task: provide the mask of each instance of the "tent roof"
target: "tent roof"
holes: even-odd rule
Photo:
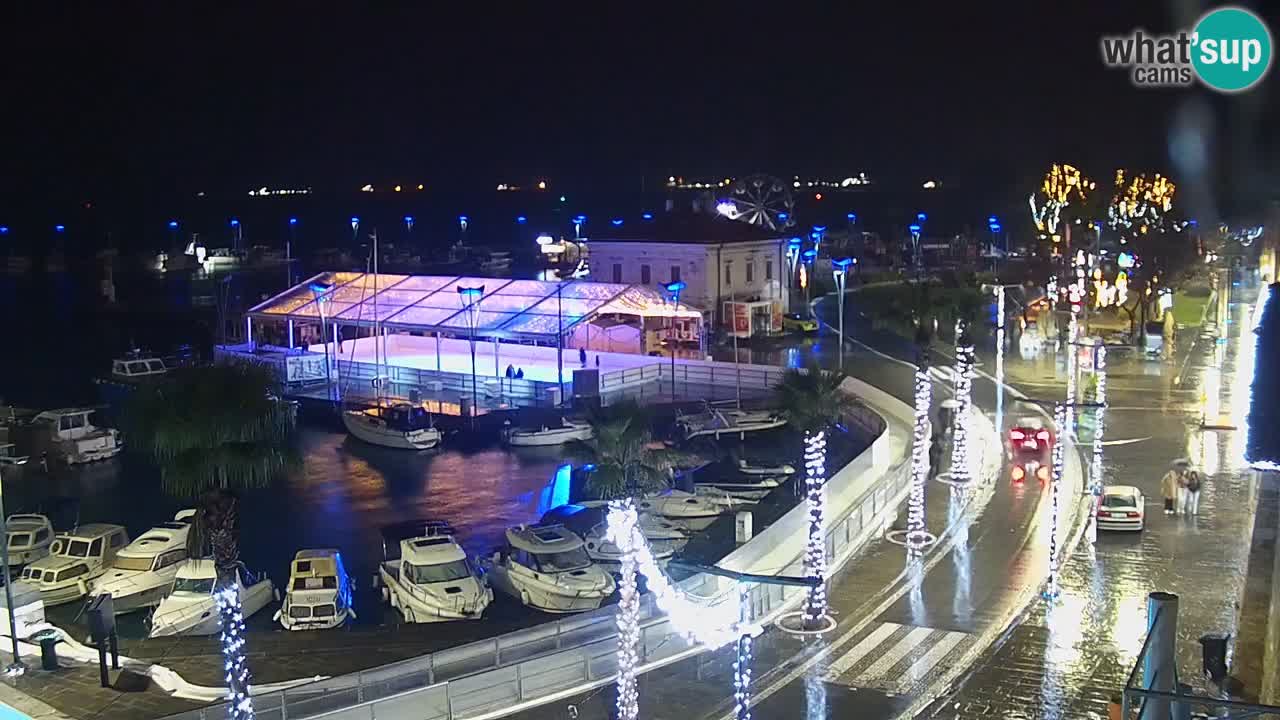
[[[600,315],[621,314],[649,317],[701,317],[701,313],[686,306],[676,309],[655,289],[647,286],[572,280],[559,282],[463,276],[437,276],[323,272],[251,308],[248,313],[254,318],[316,320],[323,314],[325,319],[344,325],[371,326],[378,322],[389,328],[451,333],[469,333],[470,326],[460,288],[483,288],[475,330],[477,336],[553,341],[557,334]]]

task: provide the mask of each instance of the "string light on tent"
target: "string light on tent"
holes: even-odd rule
[[[245,625],[238,588],[233,585],[219,590],[215,595],[222,626],[220,636],[224,665],[224,675],[227,686],[228,716],[231,720],[253,720],[255,715],[249,691],[250,676],[244,653],[245,645]]]
[[[808,536],[805,552],[805,566],[807,575],[822,581],[809,589],[804,615],[805,628],[816,627],[827,614],[827,598],[825,584],[827,565],[825,546],[825,466],[826,448],[825,431],[806,434],[804,459],[806,471],[806,496],[809,515]]]
[[[1044,594],[1045,599],[1054,600],[1059,596],[1059,566],[1060,562],[1058,542],[1060,506],[1060,488],[1063,474],[1065,433],[1067,413],[1066,403],[1056,403],[1054,413],[1055,430],[1057,438],[1052,451],[1051,484],[1051,514],[1049,532],[1048,580]]]

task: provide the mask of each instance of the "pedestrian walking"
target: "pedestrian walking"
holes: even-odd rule
[[[1185,495],[1185,500],[1183,508],[1183,514],[1189,516],[1196,516],[1198,513],[1198,507],[1200,495],[1203,485],[1204,476],[1198,471],[1192,470],[1186,474]]]
[[[579,355],[580,363],[581,367],[585,369],[587,366],[587,353],[584,347],[579,347]]]
[[[1181,474],[1175,466],[1169,470],[1163,477],[1161,483],[1161,489],[1164,502],[1164,513],[1167,515],[1172,515],[1176,513],[1176,504],[1178,497]]]
[[[931,480],[939,474],[943,451],[942,444],[940,437],[935,435],[930,445],[928,453],[929,457],[929,476]]]

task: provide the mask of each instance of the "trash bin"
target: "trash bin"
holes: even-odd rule
[[[56,646],[59,641],[57,637],[45,637],[40,640],[41,656],[41,667],[45,670],[54,670],[58,669],[58,664]]]
[[[1231,636],[1229,634],[1211,633],[1200,636],[1199,641],[1202,646],[1202,664],[1204,673],[1217,684],[1222,684],[1228,672],[1227,663],[1228,648]]]

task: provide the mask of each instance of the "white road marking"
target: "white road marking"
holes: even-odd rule
[[[1152,439],[1152,436],[1128,439],[1121,439],[1105,441],[1101,442],[1100,445],[1105,446],[1109,446],[1133,444]]]
[[[916,627],[880,656],[873,664],[847,684],[860,687],[870,686],[886,672],[932,635],[935,630],[927,627]]]
[[[869,652],[878,646],[902,626],[894,623],[884,623],[869,634],[847,652],[839,656],[835,661],[830,664],[824,674],[825,679],[834,680],[851,668]]]
[[[947,632],[943,638],[910,666],[904,675],[891,685],[890,690],[893,694],[902,694],[908,691],[918,683],[945,657],[961,642],[969,637],[969,633],[955,632]]]

